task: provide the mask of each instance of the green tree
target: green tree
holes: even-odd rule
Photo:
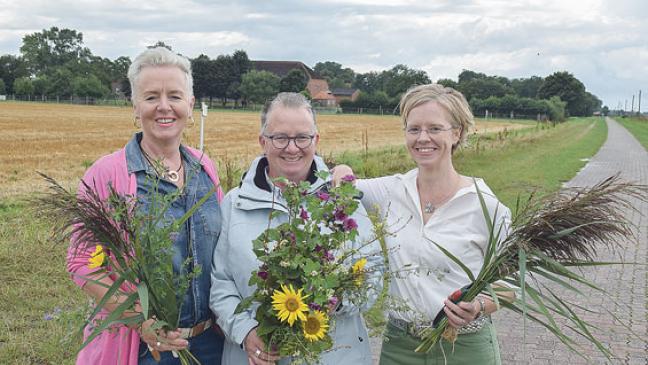
[[[15,80],[13,86],[14,93],[19,96],[29,96],[33,95],[34,91],[34,87],[31,79],[27,77],[20,77]]]
[[[284,92],[293,92],[298,93],[305,89],[307,84],[307,80],[306,76],[303,71],[296,69],[291,69],[280,81],[279,91]]]
[[[0,78],[0,95],[5,95],[6,93],[6,86],[3,79]]]
[[[328,61],[323,62],[318,62],[313,69],[317,74],[326,79],[330,87],[334,88],[343,87],[350,87],[354,82],[356,76],[354,71],[349,68],[343,68],[342,65],[336,62]]]
[[[193,92],[196,97],[201,98],[209,97],[210,105],[214,94],[213,90],[213,86],[215,83],[212,60],[206,55],[202,54],[191,60],[192,74],[194,83],[193,84]]]
[[[436,83],[444,86],[445,87],[450,87],[454,89],[457,89],[458,85],[459,84],[455,81],[451,79],[443,78],[445,79],[438,79]]]
[[[538,91],[538,97],[542,99],[549,99],[554,96],[558,96],[563,102],[566,102],[566,110],[567,116],[574,115],[583,115],[584,107],[582,104],[587,102],[585,94],[585,87],[582,82],[577,79],[571,73],[564,71],[556,72],[546,77],[542,85]]]
[[[525,78],[513,79],[511,82],[511,86],[517,95],[521,97],[533,98],[537,98],[538,94],[538,91],[542,84],[544,80],[542,77],[537,76],[533,76],[529,78]]]
[[[172,47],[169,45],[168,45],[163,41],[158,40],[155,44],[146,47],[149,49],[158,47],[162,47],[166,48],[170,51],[173,51]]]
[[[43,75],[36,78],[31,82],[33,82],[34,90],[34,94],[43,97],[47,95],[48,95],[48,93],[52,88],[50,79],[45,75]]]
[[[458,83],[461,84],[477,79],[484,79],[488,77],[487,75],[483,73],[479,73],[469,70],[464,69],[458,76]]]
[[[603,106],[601,110],[602,115],[604,116],[608,116],[609,112],[609,110],[608,106]]]
[[[254,103],[264,103],[273,96],[279,92],[280,78],[275,74],[265,71],[252,70],[243,75],[239,91],[244,99]]]
[[[59,67],[53,71],[50,77],[50,88],[46,94],[53,96],[65,97],[69,97],[73,94],[72,85],[72,80],[74,76],[70,70],[64,67]]]
[[[75,77],[71,83],[73,94],[79,97],[84,97],[101,98],[109,93],[109,89],[103,84],[99,78],[94,75],[91,75],[87,77]]]
[[[389,70],[383,72],[381,76],[383,79],[383,90],[391,97],[398,97],[412,86],[422,84],[428,84],[431,82],[426,72],[422,70],[418,70],[412,69],[400,63]]]
[[[34,75],[49,74],[51,69],[55,69],[68,63],[77,63],[79,59],[91,56],[91,53],[89,49],[83,46],[83,34],[74,30],[63,28],[52,27],[48,30],[44,29],[40,32],[29,34],[23,37],[23,44],[20,49],[22,56],[25,61],[29,71]]]
[[[502,97],[507,94],[512,94],[513,90],[509,87],[505,85],[499,80],[493,77],[486,77],[482,78],[473,78],[467,81],[459,82],[458,87],[468,101],[474,98],[485,99],[491,96]]]
[[[14,82],[17,78],[30,76],[24,61],[21,57],[17,57],[12,55],[7,54],[0,56],[0,78],[4,82],[7,94],[13,94],[15,93],[13,89]]]
[[[231,75],[230,82],[227,89],[226,94],[227,97],[234,100],[236,105],[238,102],[241,97],[239,90],[240,85],[242,80],[242,76],[250,70],[252,66],[252,64],[248,57],[247,53],[243,50],[236,50],[232,55],[231,60],[232,64],[231,69]]]
[[[372,71],[362,74],[356,74],[353,84],[353,87],[367,93],[372,93],[383,89],[382,80],[379,73],[374,71]]]

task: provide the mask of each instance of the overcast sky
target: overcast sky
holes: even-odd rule
[[[189,58],[203,53],[211,57],[242,49],[254,60],[297,60],[311,66],[320,61],[335,61],[358,72],[385,70],[399,63],[425,70],[433,81],[442,78],[456,79],[462,69],[515,78],[537,75],[544,77],[556,71],[569,71],[584,83],[587,89],[602,99],[605,104],[614,109],[627,100],[629,110],[632,96],[643,88],[642,111],[648,109],[648,1],[644,0],[426,0],[209,1],[205,0],[112,1],[98,0],[0,0],[0,54],[19,54],[23,36],[52,26],[74,29],[83,33],[85,45],[95,54],[113,59],[124,55],[132,58],[147,46],[161,40]]]

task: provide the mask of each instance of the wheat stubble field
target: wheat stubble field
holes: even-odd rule
[[[44,184],[35,171],[46,173],[64,184],[75,184],[88,166],[99,157],[123,147],[136,130],[132,123],[132,107],[95,106],[8,102],[0,102],[0,126],[3,132],[0,136],[0,199],[45,189]],[[398,116],[382,116],[343,114],[339,115],[320,115],[317,120],[321,138],[319,153],[325,155],[348,151],[402,144],[402,127]],[[209,112],[205,126],[205,150],[216,161],[228,160],[243,166],[260,151],[257,140],[259,128],[259,113],[215,110]],[[494,120],[477,122],[476,133],[494,132],[504,129],[522,128],[526,125]],[[197,147],[199,140],[199,125],[185,130],[184,143]],[[194,112],[194,118],[199,121],[199,112]]]

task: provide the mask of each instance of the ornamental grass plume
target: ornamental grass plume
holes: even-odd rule
[[[88,250],[94,250],[88,261],[88,267],[97,269],[91,276],[82,279],[107,287],[100,280],[108,277],[113,280],[105,295],[101,298],[79,332],[80,337],[86,325],[93,324],[91,332],[81,346],[85,347],[102,332],[118,325],[137,327],[150,318],[156,319],[150,330],[174,330],[178,328],[181,302],[192,278],[200,272],[199,266],[190,271],[186,264],[181,273],[175,273],[173,267],[173,235],[214,192],[208,193],[179,219],[174,221],[165,218],[165,214],[178,195],[182,193],[181,188],[175,194],[163,194],[158,191],[158,180],[150,179],[151,188],[145,199],[149,202],[147,213],[139,209],[136,197],[120,195],[110,185],[108,197],[104,199],[97,193],[98,189],[82,181],[78,193],[68,191],[51,178],[41,174],[49,184],[51,192],[34,200],[33,205],[36,213],[49,219],[53,224],[53,238],[60,242],[70,242],[72,253],[76,255]],[[126,298],[102,320],[97,317],[101,310],[116,297]],[[182,364],[200,363],[187,349],[176,352]]]
[[[438,244],[434,243],[447,256],[464,270],[472,283],[449,296],[453,302],[472,301],[480,292],[489,295],[496,303],[544,326],[569,348],[581,356],[585,357],[577,348],[577,342],[566,334],[555,319],[561,318],[567,322],[567,327],[596,346],[609,360],[612,355],[611,351],[595,338],[592,332],[594,325],[584,320],[571,308],[576,305],[560,297],[558,293],[540,280],[528,280],[528,278],[543,277],[548,284],[557,285],[576,295],[585,295],[569,282],[574,281],[606,294],[604,290],[580,274],[569,269],[571,267],[583,267],[614,264],[613,262],[595,262],[598,249],[605,248],[616,250],[622,239],[633,237],[631,226],[624,217],[624,211],[634,209],[629,199],[633,198],[648,202],[648,186],[622,182],[616,174],[589,188],[567,188],[553,194],[538,198],[531,196],[513,219],[509,232],[494,231],[495,221],[489,216],[481,192],[477,191],[491,236],[484,257],[484,265],[477,277],[455,256]],[[456,332],[449,325],[442,310],[435,320],[435,326],[424,333],[422,342],[415,351],[428,352],[442,338],[452,342],[456,339]],[[520,296],[511,301],[499,298],[498,293],[514,291],[515,286],[519,287]],[[505,282],[512,287],[494,287],[496,282]]]

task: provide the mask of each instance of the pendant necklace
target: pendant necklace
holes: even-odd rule
[[[161,162],[153,163],[151,156],[143,149],[140,144],[140,148],[145,158],[148,162],[150,166],[152,166],[156,174],[164,179],[167,179],[173,183],[177,183],[180,179],[180,172],[182,169],[184,164],[181,156],[180,161],[180,165],[177,170],[171,170]],[[161,175],[158,169],[160,164],[164,171]]]

